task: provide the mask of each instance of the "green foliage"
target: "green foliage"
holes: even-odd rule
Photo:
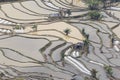
[[[89,39],[89,34],[86,34],[86,39]]]
[[[37,28],[37,25],[34,24],[32,28]]]
[[[15,28],[16,29],[21,29],[21,26],[20,25],[16,25]]]
[[[91,72],[91,77],[96,79],[96,77],[97,71],[94,69],[92,69]]]
[[[63,61],[65,56],[64,54],[65,53],[61,53],[61,57]]]
[[[17,24],[13,29],[18,29],[16,30],[25,29],[25,27],[21,24]]]
[[[6,75],[4,73],[0,73],[0,77],[2,77]]]
[[[88,46],[89,45],[89,41],[90,40],[87,39],[83,40],[84,44],[84,46]]]
[[[35,30],[33,31],[37,31],[37,25],[35,23],[32,28]]]
[[[89,53],[89,40],[87,38],[83,41],[84,43],[84,48],[85,52]]]
[[[102,17],[103,16],[99,13],[101,12],[99,12],[95,10],[96,11],[90,11],[88,14],[88,15],[90,18],[91,19],[96,20],[100,20]]]
[[[85,29],[83,27],[82,32],[82,34],[85,35]]]
[[[66,35],[70,34],[71,30],[67,28],[67,29],[64,30],[64,32]]]
[[[87,39],[89,39],[89,34],[87,34],[85,33],[85,29],[83,27],[82,31],[82,35]]]
[[[84,77],[84,80],[91,80],[87,77]]]
[[[100,1],[98,0],[87,0],[87,3],[90,10],[98,10],[99,8]]]
[[[72,14],[70,10],[71,9],[67,9],[67,14],[70,15]]]
[[[111,66],[105,66],[104,69],[105,69],[107,74],[111,76],[113,75],[113,71]]]

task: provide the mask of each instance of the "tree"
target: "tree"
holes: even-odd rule
[[[113,77],[112,74],[113,76],[113,71],[111,66],[105,66],[104,68],[106,72],[109,76]]]
[[[97,73],[98,72],[94,69],[92,69],[91,72],[91,77],[97,79],[96,75]]]
[[[113,37],[111,40],[111,45],[113,48],[113,46],[115,39]]]
[[[5,74],[1,72],[0,75],[0,80],[1,80],[3,79],[1,78],[5,76]]]
[[[33,31],[37,31],[37,25],[35,23],[32,28],[35,30]]]
[[[68,15],[69,18],[71,14],[72,14],[70,9],[66,9],[68,10],[66,11]]]
[[[87,0],[87,3],[90,10],[98,10],[99,8],[100,1],[98,0]]]
[[[85,29],[83,27],[82,31],[83,37],[85,34]]]
[[[88,54],[89,52],[89,40],[87,38],[83,41],[84,43],[84,52],[85,50]]]
[[[87,39],[83,40],[84,44],[84,46],[88,46],[89,45],[89,41],[90,40]]]
[[[19,25],[17,25],[13,28],[16,29],[20,29]]]
[[[6,75],[4,73],[0,73],[0,77],[2,77]]]
[[[88,14],[88,15],[90,18],[91,19],[96,20],[100,20],[102,17],[103,16],[99,13],[101,12],[99,12],[95,10],[96,11],[90,11]]]
[[[67,29],[64,30],[64,33],[67,35],[69,35],[71,31],[71,30],[67,28]]]
[[[89,39],[89,34],[86,34],[86,39]]]

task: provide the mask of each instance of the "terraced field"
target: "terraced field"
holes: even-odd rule
[[[101,21],[93,21],[85,18],[88,11],[87,7],[83,1],[75,2],[71,4],[72,0],[49,0],[51,1],[43,0],[26,0],[24,1],[12,2],[0,4],[0,61],[0,80],[84,80],[87,76],[88,80],[94,80],[91,78],[92,72],[90,72],[94,69],[97,71],[96,80],[120,80],[120,62],[119,64],[120,58],[120,33],[119,35],[120,27],[120,21],[119,10],[120,12],[119,4],[114,8],[109,7],[109,8],[101,12],[104,17],[103,17]],[[78,50],[73,47],[79,43],[83,45],[86,38],[82,32],[84,30],[85,34],[90,34],[88,39],[89,43],[87,50]],[[66,16],[61,18],[50,18],[50,15],[58,14],[60,9],[71,10],[72,14],[70,16]],[[114,77],[110,77],[105,70],[104,66],[111,66],[113,74],[111,75]],[[70,30],[70,33],[67,35],[65,32],[66,28]],[[112,43],[113,37],[116,42]]]

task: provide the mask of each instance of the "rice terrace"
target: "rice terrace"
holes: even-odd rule
[[[120,0],[0,0],[0,80],[120,80]]]

